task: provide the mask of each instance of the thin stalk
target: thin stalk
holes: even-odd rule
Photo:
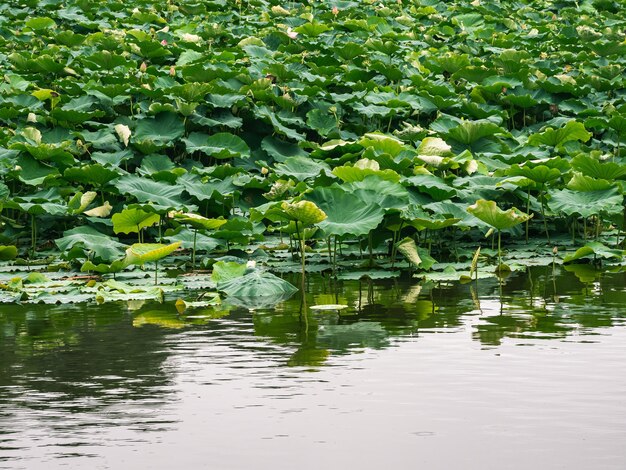
[[[158,261],[159,260],[155,261],[155,286],[158,285]]]
[[[304,232],[301,237],[298,224],[298,222],[296,219],[295,223],[297,236],[300,243],[301,253],[302,276],[302,285],[304,289],[305,284],[305,253]],[[303,296],[304,294],[304,290],[303,291]]]
[[[502,231],[498,230],[498,272],[500,269],[501,264],[502,266],[501,255],[501,232]]]
[[[334,277],[334,268],[332,256],[332,254],[331,241],[330,236],[326,239],[327,244],[327,248],[329,259],[329,264],[330,262],[332,269],[332,273]]]
[[[370,230],[368,237],[368,241],[369,259],[369,266],[372,267],[373,265],[373,250],[372,233]]]
[[[542,185],[542,188],[540,192],[541,204],[541,213],[548,243],[551,243],[547,225],[547,221],[545,215],[545,202],[543,196],[544,189],[544,185]]]
[[[195,270],[196,262],[196,245],[197,233],[197,229],[194,229],[193,245],[192,252],[192,270]]]
[[[36,249],[36,241],[37,235],[36,226],[36,222],[34,214],[31,214],[31,231],[32,251],[32,256],[34,257]]]
[[[525,239],[527,245],[529,241],[529,220],[531,219],[527,219],[525,223]],[[527,196],[526,213],[529,214],[530,206],[530,187],[527,192]]]

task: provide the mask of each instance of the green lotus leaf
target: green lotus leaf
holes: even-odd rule
[[[152,226],[160,222],[160,217],[157,213],[146,212],[140,209],[134,208],[130,209],[124,209],[122,212],[112,215],[113,229],[114,233],[138,233],[144,228]]]
[[[395,157],[403,151],[407,150],[407,148],[402,141],[395,137],[385,134],[376,132],[365,134],[357,143],[367,149],[375,150],[374,154],[388,154],[392,157]]]
[[[56,26],[56,22],[52,18],[46,17],[31,17],[24,22],[25,26],[35,31],[41,31],[52,28]]]
[[[607,259],[615,258],[621,260],[626,254],[626,250],[614,249],[609,248],[600,242],[593,241],[580,248],[575,253],[571,253],[563,257],[563,262],[566,263],[591,255],[598,256]]]
[[[130,246],[126,251],[125,263],[128,265],[134,264],[138,265],[142,265],[148,262],[155,262],[169,255],[175,251],[181,246],[181,242],[176,242],[168,245],[157,243],[137,243]]]
[[[626,132],[626,116],[618,114],[613,116],[612,116],[608,123],[609,126],[620,134],[620,135]]]
[[[363,180],[345,184],[341,187],[345,192],[349,192],[356,196],[368,205],[377,205],[385,210],[396,209],[400,210],[404,208],[409,204],[410,196],[406,188],[399,183],[383,179],[375,175],[366,176]]]
[[[609,189],[616,186],[612,182],[606,180],[593,178],[589,176],[586,176],[579,172],[575,172],[567,185],[567,189],[583,192],[594,191],[601,191]]]
[[[242,264],[235,262],[218,261],[212,266],[211,281],[219,285],[219,284],[244,275],[248,269],[246,264]]]
[[[87,165],[80,167],[73,167],[67,168],[64,172],[64,178],[70,181],[101,187],[107,184],[120,176],[120,173],[104,167],[100,164],[96,164],[92,165]]]
[[[117,238],[109,236],[100,232],[94,228],[89,226],[80,226],[63,232],[63,237],[56,239],[55,242],[58,248],[63,252],[68,253],[77,247],[82,251],[81,256],[88,257],[87,253],[93,253],[93,258],[105,262],[110,262],[122,256],[126,247],[127,246],[119,242]]]
[[[178,181],[184,188],[185,192],[186,192],[200,201],[204,201],[213,199],[220,200],[230,196],[238,190],[236,186],[233,183],[232,177],[227,177],[223,180],[215,179],[211,179],[204,181],[196,175],[190,174],[185,174],[178,179]]]
[[[24,183],[33,186],[38,186],[60,175],[58,169],[47,164],[38,161],[31,156],[22,154],[18,158],[16,162],[19,169],[18,179]]]
[[[183,122],[176,114],[167,112],[156,115],[154,118],[145,118],[139,121],[132,136],[132,140],[140,149],[143,153],[151,153],[155,151],[171,145],[176,140],[183,136],[185,130]]]
[[[376,170],[369,168],[361,168],[354,166],[345,165],[333,169],[332,173],[343,181],[349,183],[363,180],[369,176],[377,176],[382,179],[394,182],[400,182],[401,176],[395,171],[390,169],[382,170]]]
[[[230,297],[236,297],[240,299],[249,299],[250,303],[256,299],[263,302],[266,298],[284,300],[285,296],[292,296],[298,289],[288,282],[270,273],[259,270],[255,270],[250,273],[221,282],[218,286],[218,290],[223,292]]]
[[[428,194],[437,201],[449,199],[456,195],[457,191],[446,183],[439,177],[432,175],[418,175],[406,179],[407,183],[416,188],[421,192]]]
[[[295,32],[300,33],[306,36],[315,37],[319,36],[321,34],[330,29],[330,27],[325,24],[317,22],[309,22],[311,23],[306,23],[294,29]]]
[[[318,132],[322,136],[326,137],[333,131],[337,130],[337,121],[332,114],[330,114],[319,109],[313,109],[307,113],[307,125]]]
[[[377,204],[366,203],[358,197],[337,187],[317,188],[305,197],[313,201],[326,213],[327,218],[317,225],[324,231],[326,236],[334,235],[340,237],[347,235],[362,236],[377,228],[384,218],[384,210]]]
[[[227,220],[220,218],[208,218],[192,213],[183,213],[175,212],[170,214],[173,219],[182,223],[190,225],[197,229],[211,230],[215,230],[227,223]]]
[[[513,176],[520,176],[527,178],[535,183],[542,185],[560,178],[561,172],[555,168],[550,168],[545,165],[530,166],[526,165],[521,165],[514,164],[507,170],[506,174]]]
[[[626,165],[622,165],[614,162],[603,162],[589,155],[581,154],[573,158],[570,165],[576,170],[587,176],[594,178],[607,180],[622,179],[626,178]]]
[[[439,230],[455,225],[462,220],[459,218],[445,218],[441,219],[435,218],[422,218],[419,217],[410,219],[405,223],[412,226],[419,230],[427,229],[430,230]]]
[[[153,203],[162,207],[158,209],[174,209],[179,210],[184,207],[193,211],[196,207],[189,204],[181,198],[182,189],[180,185],[171,185],[161,182],[157,182],[147,178],[134,175],[128,175],[120,178],[115,184],[120,193],[132,196],[142,203]]]
[[[118,273],[125,269],[129,265],[123,260],[116,260],[109,264],[105,263],[95,264],[92,261],[88,260],[81,266],[81,272],[97,272],[103,274]]]
[[[17,247],[13,245],[0,245],[0,261],[6,261],[11,260],[16,258],[18,253]]]
[[[286,158],[293,157],[307,157],[307,153],[303,149],[292,143],[279,140],[271,136],[266,136],[261,143],[261,148],[276,161],[284,162]]]
[[[315,178],[322,172],[331,172],[330,168],[328,164],[310,158],[297,156],[298,157],[289,157],[285,159],[283,163],[279,163],[275,165],[275,171],[277,175],[293,177],[299,181],[304,181]]]
[[[327,217],[326,213],[313,202],[309,201],[300,201],[292,203],[284,201],[281,205],[282,209],[290,219],[301,222],[306,225],[318,224],[326,219]]]
[[[211,135],[199,133],[191,133],[188,138],[182,139],[190,153],[198,151],[215,158],[222,159],[237,157],[250,157],[250,149],[243,139],[233,134],[223,132]]]
[[[528,142],[531,145],[539,146],[544,145],[555,147],[562,145],[567,142],[572,141],[579,141],[586,142],[591,138],[592,134],[587,131],[582,123],[572,120],[567,122],[564,126],[556,130],[550,127],[549,127],[540,133],[533,134],[529,137]]]
[[[489,201],[481,199],[474,204],[467,208],[468,212],[497,230],[503,230],[511,228],[530,219],[532,215],[527,214],[514,207],[506,211],[501,210],[497,205],[495,201]]]
[[[448,136],[454,140],[467,145],[470,145],[483,138],[490,137],[499,134],[506,134],[506,132],[503,128],[488,120],[481,120],[477,121],[462,121],[458,126],[453,128],[448,131]]]
[[[547,202],[551,210],[562,213],[566,215],[579,215],[583,217],[588,217],[599,214],[618,214],[623,212],[623,197],[616,188],[606,189],[607,190],[581,192],[568,189],[558,190],[550,193],[550,200]]]

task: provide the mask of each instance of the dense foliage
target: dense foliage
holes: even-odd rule
[[[369,251],[371,262],[395,264],[398,251],[424,271],[436,261],[470,261],[491,227],[503,240],[532,238],[534,254],[553,258],[553,245],[576,244],[567,261],[592,255],[620,259],[623,224],[625,106],[626,16],[615,1],[502,1],[294,2],[210,0],[153,2],[149,1],[6,1],[0,7],[0,67],[4,71],[0,88],[0,258],[28,264],[51,254],[84,271],[116,272],[159,259],[180,247],[190,251],[178,261],[188,267],[206,266],[231,248],[275,250],[280,262],[289,247],[284,241],[308,240],[299,247],[302,261],[312,246],[332,269],[360,251]]]

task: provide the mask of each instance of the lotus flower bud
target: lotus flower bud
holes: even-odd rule
[[[139,68],[140,72],[145,73],[147,69],[147,65],[145,61],[143,62],[142,63]]]

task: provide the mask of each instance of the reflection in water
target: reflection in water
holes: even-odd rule
[[[422,283],[412,279],[381,282],[368,281],[340,281],[309,277],[307,298],[295,297],[272,308],[247,309],[237,305],[178,313],[173,304],[118,305],[56,306],[35,305],[0,307],[0,468],[44,468],[61,457],[73,459],[99,459],[123,448],[137,448],[165,440],[191,421],[180,413],[186,404],[227,383],[241,383],[228,393],[241,392],[244,402],[250,389],[271,390],[254,402],[232,408],[273,407],[275,399],[295,399],[306,384],[331,381],[317,378],[338,367],[347,373],[364,367],[378,355],[371,353],[412,343],[436,344],[425,339],[443,333],[454,339],[453,348],[474,351],[463,343],[469,338],[483,350],[499,350],[505,343],[528,346],[549,340],[558,350],[559,344],[601,342],[609,330],[625,324],[626,273],[601,273],[588,266],[534,268],[525,274],[514,273],[501,284],[488,279],[463,285],[458,283]],[[310,310],[310,305],[337,304],[349,306],[341,310]],[[446,374],[445,350],[436,349],[442,360],[440,373]],[[215,416],[225,416],[216,394]],[[339,382],[323,385],[325,392],[341,386]],[[413,436],[432,435],[431,431],[417,430]],[[392,415],[395,403],[385,403]],[[487,367],[478,362],[467,367]],[[392,381],[386,387],[402,387]]]

